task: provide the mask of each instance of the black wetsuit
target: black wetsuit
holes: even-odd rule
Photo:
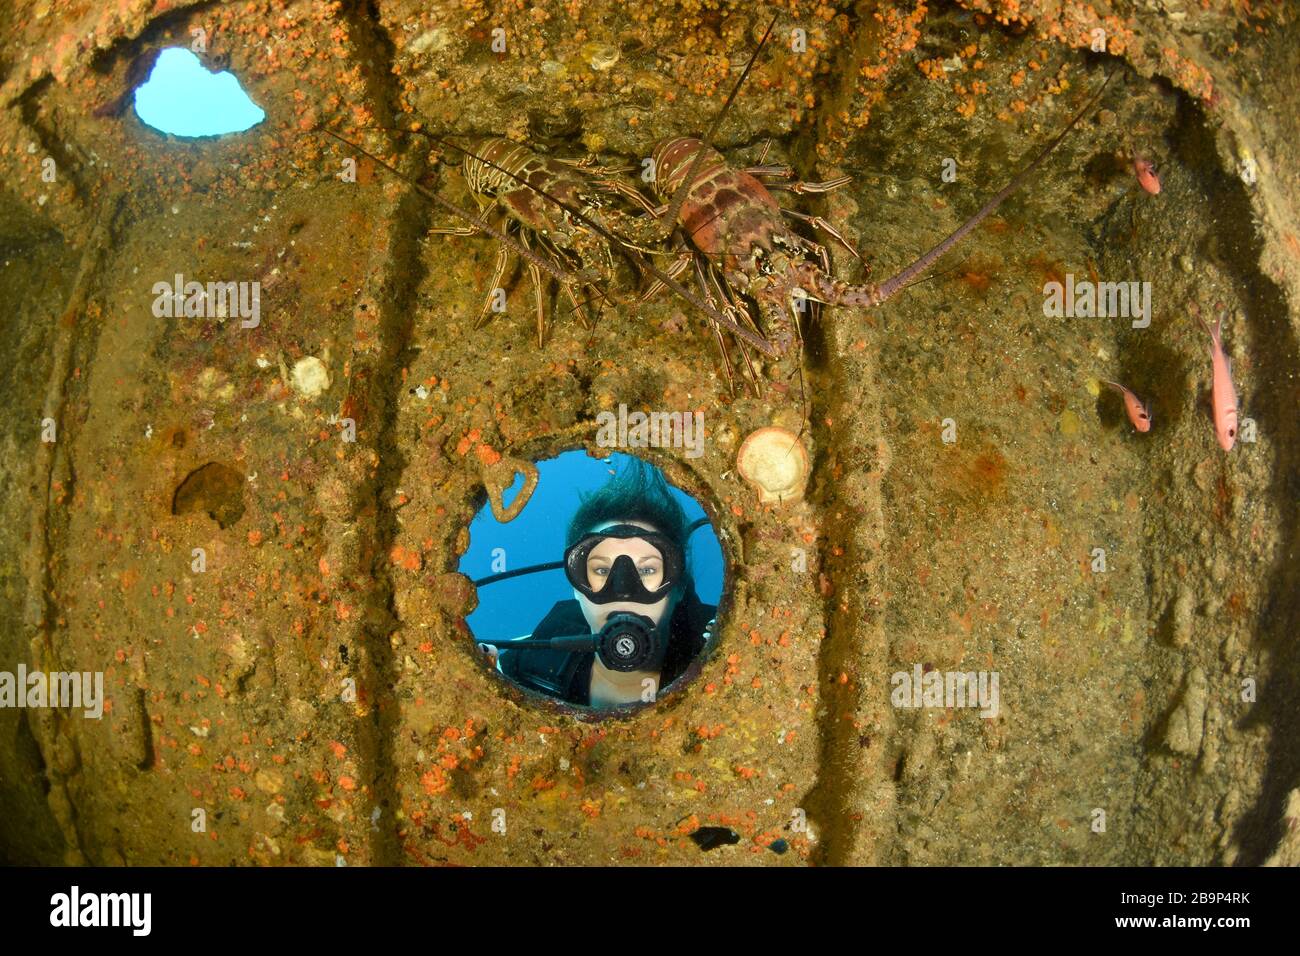
[[[590,683],[595,653],[534,648],[510,650],[504,643],[499,651],[499,665],[503,674],[524,687],[579,705],[590,706]],[[659,690],[666,688],[682,674],[705,646],[716,615],[716,606],[702,603],[691,586],[674,611],[669,640],[662,667]],[[572,599],[557,603],[531,633],[536,638],[592,633],[578,601]]]

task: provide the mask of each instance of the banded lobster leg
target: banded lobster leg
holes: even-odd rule
[[[795,210],[782,207],[782,213],[797,220],[808,223],[812,227],[824,232],[848,251],[861,262],[866,263],[862,255],[838,230],[822,217],[808,215]]]
[[[757,333],[757,328],[747,308],[730,295],[726,283],[720,281],[713,264],[704,257],[692,253],[691,260],[695,267],[697,280],[701,293],[710,304],[738,323],[741,319]],[[735,386],[732,366],[722,328],[714,322],[712,329],[722,360],[730,394],[735,395]],[[746,366],[746,378],[755,397],[760,397],[757,381],[757,375],[750,352],[742,340],[737,341]]]
[[[540,269],[532,263],[528,263],[528,267],[535,297],[538,344],[539,348],[545,344],[545,303],[544,286]],[[532,251],[532,243],[528,232],[524,231],[520,233],[520,240],[524,246]]]
[[[501,288],[503,280],[511,258],[511,248],[503,243],[499,245],[492,276],[489,282],[488,293],[474,326],[476,330],[485,325],[491,313],[497,289]],[[484,230],[472,225],[449,225],[431,227],[428,233],[439,235],[472,236],[480,234]],[[494,217],[497,221],[493,224],[501,228],[500,217]],[[480,209],[480,216],[485,211]]]
[[[503,287],[503,281],[510,264],[512,248],[504,243],[499,246],[486,299],[474,326],[476,330],[482,328],[489,320],[498,289]],[[526,263],[536,298],[538,313],[537,320],[540,347],[545,340],[543,265],[529,259]],[[517,241],[539,259],[552,259],[562,273],[561,263],[564,259],[550,243],[541,242],[545,249],[535,249],[533,241],[526,232],[520,232]],[[590,323],[577,297],[574,286],[577,279],[566,279],[555,276],[557,283],[565,292],[584,328],[590,329]],[[447,224],[430,228],[428,233],[438,235],[473,236],[484,232],[476,226]],[[508,235],[509,223],[504,215],[496,215],[490,221]],[[480,208],[480,215],[486,211]]]
[[[825,246],[812,240],[802,237],[798,237],[803,248],[816,257],[824,273],[830,273],[831,264],[829,252]],[[810,297],[804,300],[811,322],[816,323],[820,321],[822,303]],[[802,343],[802,331],[797,315],[793,326],[797,335]]]
[[[534,291],[537,321],[538,344],[541,348],[545,342],[545,280],[539,267],[529,262],[528,267]],[[584,329],[590,329],[591,325],[578,297],[574,282],[558,279],[557,283],[568,298]],[[520,240],[524,246],[535,252],[534,243],[544,248],[550,245],[544,238],[533,236],[526,232],[520,232]],[[585,285],[584,289],[592,289],[595,293],[594,297],[605,297],[595,286]],[[550,247],[548,251],[557,258],[562,258],[554,247]]]
[[[775,182],[764,182],[769,190],[784,190],[800,195],[824,194],[852,182],[851,176],[845,175],[821,182],[796,181],[787,183]],[[782,211],[785,215],[806,223],[813,228],[822,231],[838,243],[859,261],[865,263],[860,251],[823,217],[808,215],[793,209],[782,207]],[[792,167],[768,165],[747,168],[744,172],[762,178],[790,179],[794,176]]]
[[[608,295],[592,284],[582,282],[579,277],[569,281],[557,280],[559,286],[572,306],[571,312],[577,316],[580,323],[585,330],[591,330],[592,324],[584,307],[584,301],[579,299],[579,291],[590,295],[586,302],[608,299]],[[564,263],[568,260],[563,251],[546,236],[534,234],[530,240],[546,251],[557,263]],[[606,259],[605,264],[607,274],[611,274],[614,268],[612,255],[607,247],[601,247]]]
[[[675,280],[685,271],[689,268],[695,256],[693,251],[688,250],[680,255],[676,261],[663,272],[669,278]],[[657,277],[640,297],[640,301],[644,302],[650,300],[666,287],[665,283]]]

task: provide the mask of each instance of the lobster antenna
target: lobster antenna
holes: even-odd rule
[[[920,285],[933,280],[943,278],[951,275],[959,269],[963,264],[970,260],[965,260],[950,268],[939,272],[934,272],[922,277],[916,279],[897,291],[899,293],[908,291]]]
[[[912,263],[877,287],[874,305],[879,304],[892,296],[911,283],[914,278],[924,271],[968,234],[1026,181],[1090,110],[1096,103],[1117,71],[1113,70],[1106,78],[1102,85],[1059,134],[1049,143],[1001,190],[990,199],[970,218],[945,239]]]
[[[769,23],[759,43],[709,129],[704,135],[703,142],[710,145],[741,88],[756,62],[776,24],[779,14],[775,14]],[[660,219],[672,225],[676,222],[677,216],[689,192],[704,156],[704,150],[697,150],[685,176]]]
[[[801,339],[799,346],[799,360],[796,365],[800,389],[801,403],[801,426],[795,440],[801,439],[809,423],[807,394],[805,388],[802,355],[803,344]],[[793,443],[786,453],[786,458],[793,452],[794,446]]]
[[[451,141],[431,132],[420,130],[404,130],[397,128],[373,128],[393,132],[412,133],[425,136],[440,144],[451,148],[505,174],[553,203],[613,244],[622,246],[628,244],[596,220],[536,186],[517,174]],[[700,310],[710,318],[771,357],[777,357],[776,349],[762,337],[740,326],[714,309],[684,286],[648,261],[643,266],[670,290]],[[411,181],[382,160],[375,160],[406,181]],[[444,207],[452,205],[437,197]],[[457,212],[468,218],[468,214]]]

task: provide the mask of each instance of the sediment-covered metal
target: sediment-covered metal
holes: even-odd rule
[[[742,5],[535,4],[505,13],[472,4],[316,4],[127,5],[72,14],[32,3],[0,32],[0,290],[7,305],[0,600],[0,666],[103,672],[107,699],[102,721],[52,711],[0,709],[0,856],[19,862],[158,863],[1214,863],[1288,861],[1296,790],[1296,555],[1297,169],[1294,97],[1295,28],[1279,6],[1165,4],[1156,13],[1101,3],[977,1],[939,8],[922,3],[780,4],[779,37],[713,144],[741,165],[767,152],[813,180],[851,174],[854,184],[805,206],[835,224],[885,276],[952,229],[1069,116],[1093,59],[1120,71],[1100,114],[934,278],[869,316],[831,309],[807,332],[800,383],[764,368],[762,395],[731,397],[704,319],[679,300],[613,307],[590,330],[562,321],[539,349],[522,286],[501,321],[473,330],[496,254],[491,238],[428,236],[438,217],[412,187],[363,159],[348,182],[336,149],[307,132],[326,124],[459,201],[449,155],[366,129],[419,122],[441,132],[501,135],[576,157],[588,150],[638,165],[658,138],[701,133],[767,22]],[[463,623],[476,595],[456,569],[473,515],[519,463],[595,443],[596,415],[620,406],[704,412],[706,453],[645,452],[710,511],[728,558],[719,647],[654,707],[608,720],[523,696],[486,667]],[[95,108],[125,94],[136,60],[160,45],[188,45],[200,27],[269,117],[261,128],[211,142],[181,142]],[[1243,410],[1258,432],[1224,457],[1196,397],[1208,373],[1193,311],[1222,303]],[[762,504],[734,467],[744,437],[769,424],[803,434],[812,467],[802,501]],[[1043,315],[1042,288],[1065,278],[1152,282],[1152,325]],[[998,713],[913,705],[896,691],[915,671],[999,673]],[[157,283],[259,282],[259,316],[157,309]],[[1110,377],[1152,396],[1156,426],[1137,436],[1092,388]],[[1144,192],[1131,173],[1135,151],[1159,164],[1162,192]],[[706,825],[733,829],[741,841],[705,851],[688,835]]]

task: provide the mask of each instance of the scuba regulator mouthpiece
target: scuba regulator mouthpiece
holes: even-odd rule
[[[626,612],[612,613],[598,634],[591,633],[538,638],[529,637],[494,643],[499,649],[528,648],[584,652],[595,652],[603,665],[610,670],[627,673],[645,668],[657,658],[661,644],[659,627],[650,617]]]
[[[649,617],[623,612],[619,612],[611,615],[596,638],[596,653],[603,665],[608,669],[621,672],[629,672],[642,669],[655,659],[658,648],[658,627]]]

